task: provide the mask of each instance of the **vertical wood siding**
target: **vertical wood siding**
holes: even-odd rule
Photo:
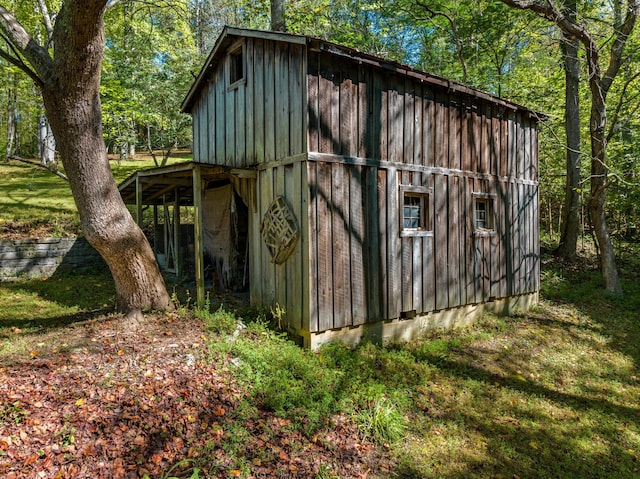
[[[195,161],[234,167],[259,166],[256,184],[256,205],[250,221],[252,301],[261,305],[278,303],[286,309],[290,328],[315,332],[402,317],[538,291],[539,285],[537,122],[525,112],[322,51],[308,50],[300,45],[255,38],[245,38],[245,81],[229,89],[226,62],[220,62],[193,108]],[[283,265],[274,265],[259,232],[260,222],[274,198],[284,195],[299,222],[301,238],[292,256]],[[402,187],[418,188],[427,193],[430,231],[415,235],[402,230]],[[479,196],[493,200],[494,230],[480,234],[474,230],[474,202]],[[310,161],[277,162],[309,151]]]
[[[306,195],[307,189],[301,186],[308,184],[306,163],[300,162],[266,169],[258,173],[257,186],[258,199],[255,220],[250,225],[253,257],[252,258],[253,276],[250,283],[252,301],[258,304],[269,305],[279,304],[286,311],[284,327],[289,327],[295,330],[306,328],[306,322],[302,320],[309,317],[309,230],[309,221],[314,221],[315,217],[310,218],[308,214],[309,204]],[[278,265],[272,262],[272,257],[260,235],[260,223],[271,203],[278,196],[284,197],[296,218],[300,236],[293,254],[282,264]],[[316,307],[318,301],[313,301],[312,306]],[[331,257],[325,254],[330,262]]]
[[[311,332],[360,324],[364,321],[395,318],[533,292],[539,288],[539,266],[537,160],[537,123],[526,114],[464,94],[452,93],[427,84],[319,52],[310,52],[308,76],[308,143],[310,151],[320,152],[308,166],[310,258],[308,279],[311,293],[309,328]],[[400,234],[402,209],[400,186],[423,187],[429,194],[432,233],[422,235]],[[493,201],[494,218],[493,231],[479,234],[474,229],[474,199],[478,194]]]
[[[208,84],[202,88],[200,95],[193,108],[194,160],[198,162],[242,168],[297,155],[306,151],[306,110],[305,103],[304,50],[302,45],[248,38],[244,41],[244,81],[230,88],[228,66],[225,56],[211,73]]]

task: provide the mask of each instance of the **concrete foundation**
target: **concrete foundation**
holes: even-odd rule
[[[387,344],[395,342],[409,341],[424,336],[427,332],[437,329],[448,330],[453,328],[469,326],[486,312],[491,312],[501,315],[510,315],[520,311],[526,311],[538,302],[538,292],[528,294],[498,299],[489,302],[473,304],[417,316],[411,319],[384,320],[355,327],[349,327],[316,333],[302,332],[304,347],[314,350],[326,343],[333,342],[340,342],[351,345],[355,345],[364,340],[369,340],[376,343]]]

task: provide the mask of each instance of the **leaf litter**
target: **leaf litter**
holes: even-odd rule
[[[0,362],[0,476],[7,479],[28,478],[118,478],[169,477],[188,477],[197,465],[201,477],[313,477],[324,470],[343,478],[373,477],[391,467],[389,459],[370,444],[362,441],[355,426],[340,417],[334,418],[330,427],[309,438],[292,427],[289,421],[257,407],[257,413],[247,417],[237,410],[246,394],[237,387],[232,376],[206,361],[207,341],[201,322],[196,319],[167,314],[147,316],[143,327],[132,333],[115,318],[105,318],[67,327],[68,335],[80,338],[70,347],[62,348],[49,344],[46,337],[40,337],[29,354]]]

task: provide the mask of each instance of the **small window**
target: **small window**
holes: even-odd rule
[[[474,203],[474,229],[477,231],[493,231],[495,227],[494,224],[494,199],[489,197],[476,197]]]
[[[424,192],[402,191],[402,229],[409,232],[413,231],[417,232],[430,230],[429,205],[429,193]]]
[[[243,49],[242,47],[232,52],[229,56],[229,82],[230,86],[232,86],[240,81],[244,80],[244,60]]]

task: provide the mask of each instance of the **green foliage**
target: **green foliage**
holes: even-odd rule
[[[251,396],[257,404],[282,416],[297,422],[303,430],[310,433],[324,425],[335,409],[335,392],[340,387],[342,375],[337,371],[323,368],[319,357],[312,353],[305,351],[286,339],[285,335],[269,330],[262,321],[249,324],[245,332],[225,341],[231,342],[221,349],[217,342],[212,345],[215,351],[223,351],[229,357],[233,358],[232,366],[238,377],[251,386]]]
[[[384,397],[380,397],[368,408],[363,409],[356,414],[355,419],[359,426],[365,439],[372,438],[382,444],[392,444],[402,439],[406,429],[406,424],[405,419],[400,412],[397,407]]]

